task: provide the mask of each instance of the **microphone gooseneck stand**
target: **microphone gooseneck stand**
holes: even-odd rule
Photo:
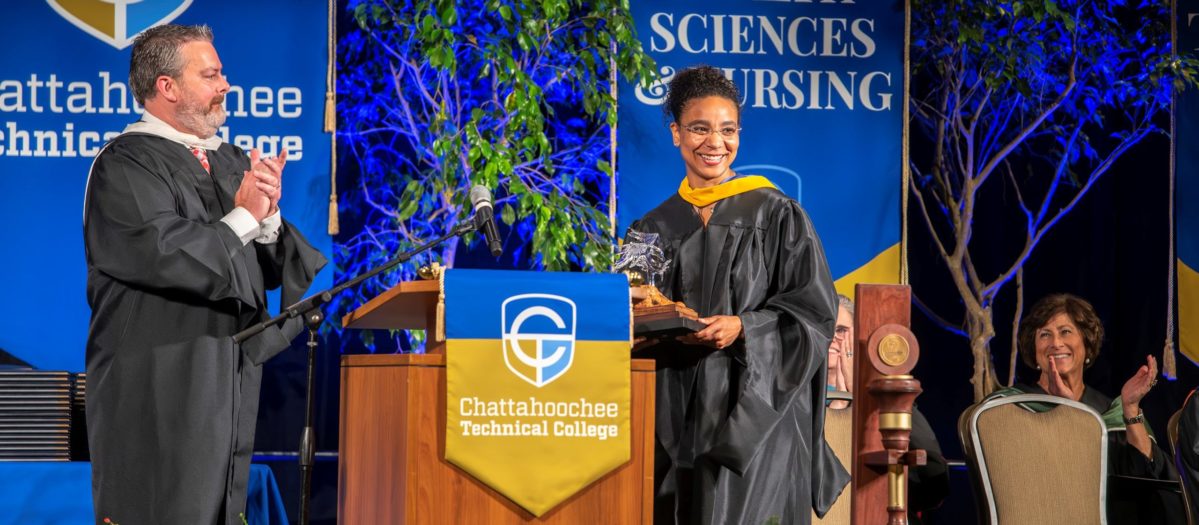
[[[302,432],[299,447],[299,463],[301,475],[300,525],[309,524],[311,484],[315,450],[314,415],[314,391],[315,357],[317,345],[317,330],[326,317],[319,307],[331,301],[333,297],[345,290],[357,286],[366,280],[409,260],[413,257],[430,249],[453,237],[459,236],[476,230],[477,224],[469,219],[459,223],[449,232],[431,241],[418,246],[363,274],[327,290],[320,292],[284,309],[280,314],[270,319],[249,327],[233,336],[234,342],[239,344],[270,327],[280,325],[287,320],[302,315],[308,332],[307,376],[305,425]]]

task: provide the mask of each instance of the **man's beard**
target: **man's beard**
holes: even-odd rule
[[[224,97],[216,97],[203,104],[182,103],[178,113],[178,121],[201,138],[208,138],[214,135],[219,128],[225,122],[227,115],[222,105]]]

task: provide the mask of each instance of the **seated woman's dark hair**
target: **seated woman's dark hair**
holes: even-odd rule
[[[678,122],[687,102],[693,99],[711,96],[717,96],[725,98],[733,102],[737,107],[738,118],[741,111],[740,101],[741,97],[737,87],[726,77],[720,69],[711,66],[699,65],[679,71],[671,80],[668,85],[668,94],[663,106],[666,116],[670,117],[674,122]]]
[[[1086,347],[1086,368],[1094,363],[1103,341],[1104,331],[1102,323],[1091,304],[1083,299],[1071,294],[1055,294],[1044,297],[1036,303],[1020,323],[1018,333],[1018,344],[1019,352],[1025,364],[1036,370],[1036,332],[1058,313],[1065,313],[1077,327]]]

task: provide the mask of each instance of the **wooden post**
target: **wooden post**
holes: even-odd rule
[[[921,391],[919,382],[909,374],[919,357],[919,345],[910,331],[910,287],[898,285],[874,285],[858,284],[855,290],[855,356],[853,419],[852,516],[852,523],[902,525],[907,524],[907,467],[926,463],[926,454],[923,450],[909,451],[908,446],[911,427],[911,409],[913,400]]]

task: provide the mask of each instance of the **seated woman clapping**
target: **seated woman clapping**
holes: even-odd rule
[[[1019,352],[1024,362],[1039,371],[1038,381],[1033,385],[1018,383],[992,395],[1000,396],[1024,393],[1050,394],[1080,402],[1101,414],[1108,433],[1108,474],[1175,480],[1177,476],[1168,458],[1152,438],[1140,408],[1140,403],[1156,382],[1157,364],[1152,355],[1123,385],[1120,396],[1114,400],[1084,383],[1082,374],[1097,358],[1104,334],[1103,326],[1093,307],[1085,300],[1070,294],[1049,295],[1039,301],[1021,321],[1018,333]],[[1037,410],[1041,407],[1028,407]]]

